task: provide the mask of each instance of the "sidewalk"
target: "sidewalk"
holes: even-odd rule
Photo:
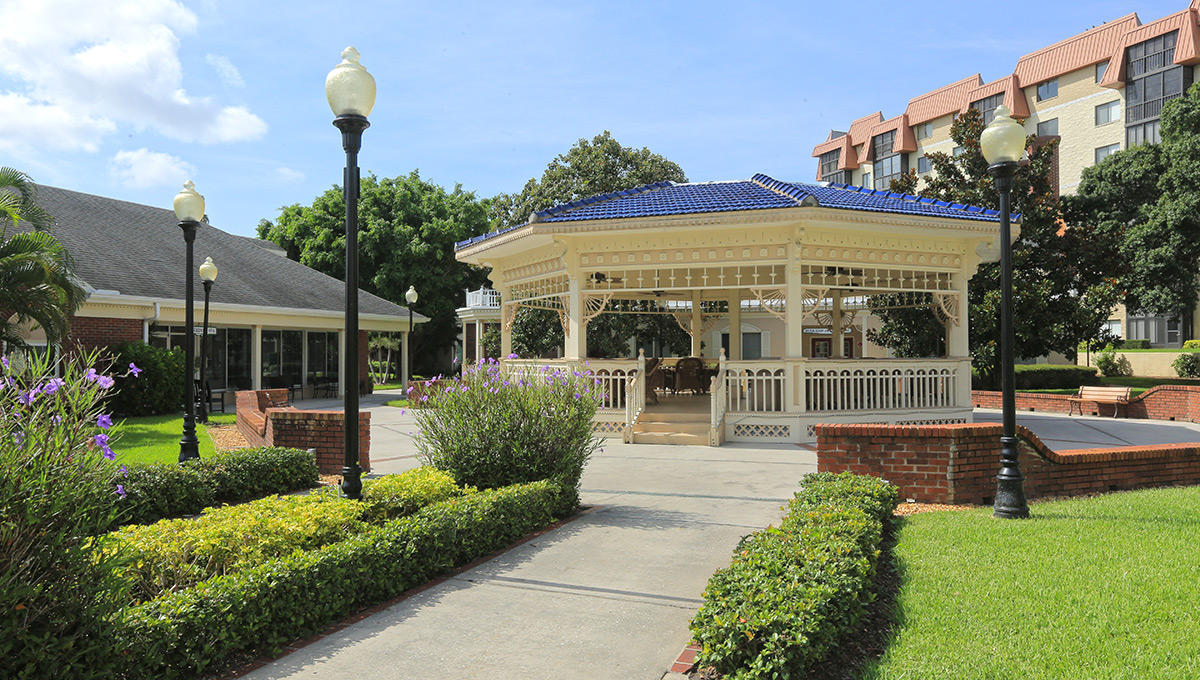
[[[721,447],[626,445],[611,441],[591,462],[584,476],[583,503],[594,508],[572,522],[244,676],[253,680],[308,678],[366,680],[484,678],[489,680],[518,679],[658,680],[690,638],[686,625],[700,603],[700,594],[714,569],[728,564],[730,552],[742,536],[777,520],[802,475],[815,470],[815,455],[796,446],[728,445]],[[399,449],[374,446],[378,472],[393,472],[417,465]],[[404,444],[408,417],[395,410],[376,422],[373,414],[373,437],[384,426],[397,446]]]

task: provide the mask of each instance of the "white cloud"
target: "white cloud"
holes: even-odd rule
[[[290,184],[300,182],[305,179],[305,174],[301,172],[288,167],[279,167],[274,170],[275,179],[281,183]]]
[[[181,159],[167,153],[151,151],[144,147],[133,151],[118,151],[110,161],[109,170],[110,177],[127,188],[143,188],[181,184],[195,174],[195,168]]]
[[[219,55],[211,54],[207,54],[205,58],[207,63],[214,68],[222,81],[226,84],[232,87],[244,87],[245,83],[237,67],[226,57]]]
[[[123,126],[152,130],[179,141],[209,143],[239,141],[263,136],[267,123],[244,107],[224,105],[209,97],[190,95],[184,87],[179,35],[195,32],[197,16],[174,0],[40,0],[32,3],[15,0],[0,0],[0,26],[4,26],[4,39],[0,41],[0,72],[23,85],[23,91],[0,91],[0,148],[38,145],[55,149],[94,151],[101,138]],[[31,124],[42,134],[34,138],[26,131]]]

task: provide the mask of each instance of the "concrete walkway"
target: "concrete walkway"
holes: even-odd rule
[[[1053,450],[1120,447],[1126,446],[1200,442],[1200,425],[1183,422],[1086,416],[1022,413],[1018,412],[1017,423],[1026,427],[1040,438]],[[1001,422],[1001,411],[992,409],[975,409],[975,422]]]
[[[728,564],[730,552],[742,536],[775,521],[803,475],[815,470],[815,455],[796,446],[727,445],[722,448],[610,444],[590,462],[583,480],[583,502],[594,508],[572,522],[246,675],[253,680],[307,678],[367,680],[485,678],[489,680],[518,679],[658,680],[690,638],[687,628],[707,579],[715,569]],[[379,413],[373,406],[372,449],[376,472],[395,472],[417,465],[412,459],[396,458],[398,448],[377,446],[376,433],[386,427],[388,440],[403,445],[411,416]]]

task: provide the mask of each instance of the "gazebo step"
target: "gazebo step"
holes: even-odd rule
[[[709,442],[707,433],[703,435],[677,432],[639,432],[635,431],[632,437],[633,443],[638,444],[692,445],[706,446]]]
[[[708,424],[710,421],[710,415],[707,410],[701,411],[664,411],[648,408],[642,412],[639,418],[639,422],[680,423],[701,423]]]
[[[706,437],[710,426],[708,422],[668,422],[653,420],[649,421],[641,420],[634,425],[634,433],[674,433],[702,435]]]

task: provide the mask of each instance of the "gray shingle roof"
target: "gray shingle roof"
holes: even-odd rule
[[[114,290],[123,295],[182,300],[185,245],[174,211],[39,184],[37,201],[56,221],[51,231],[67,248],[75,260],[76,275],[96,290]],[[212,302],[329,311],[343,310],[345,291],[343,282],[266,249],[251,239],[231,234],[202,222],[197,232],[194,250],[196,268],[207,257],[212,257],[220,271],[212,292]],[[360,313],[408,317],[408,309],[361,290],[359,294]],[[203,300],[203,289],[196,275],[196,300]],[[414,315],[415,319],[425,320],[424,316]]]

